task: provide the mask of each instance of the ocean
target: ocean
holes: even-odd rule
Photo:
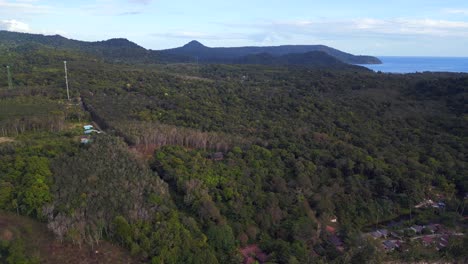
[[[387,73],[410,73],[430,71],[431,72],[463,72],[468,73],[468,57],[399,57],[381,56],[377,57],[383,62],[383,64],[375,65],[360,65],[375,71],[379,71]]]

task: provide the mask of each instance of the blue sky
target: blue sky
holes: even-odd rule
[[[90,0],[79,1],[47,0],[0,0],[0,29],[15,31],[46,34],[59,34],[69,38],[93,41],[119,37],[124,37],[146,48],[161,49],[180,46],[191,40],[196,39],[208,46],[280,45],[285,44],[325,44],[354,54],[419,56],[461,56],[468,57],[468,0],[393,0],[389,1],[369,0],[327,0],[291,0],[287,1],[271,0],[239,0],[235,1],[209,0],[188,1],[182,0]]]

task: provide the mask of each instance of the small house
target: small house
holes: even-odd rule
[[[336,216],[332,216],[330,220],[330,222],[335,223],[337,223],[338,220]]]
[[[376,232],[379,232],[383,237],[387,237],[389,233],[388,230],[384,229],[381,229]]]
[[[97,130],[93,129],[89,129],[91,130],[86,130],[85,129],[84,134],[90,134],[95,133],[100,134],[101,132]]]
[[[86,125],[82,127],[85,129],[83,130],[91,130],[95,128],[91,125]]]
[[[431,245],[432,244],[434,239],[432,238],[434,237],[428,236],[424,236],[421,240],[424,246],[426,246],[426,247]]]
[[[432,233],[434,233],[438,231],[440,225],[436,224],[431,224],[425,227]]]
[[[410,230],[412,230],[416,233],[421,233],[424,227],[419,225],[415,225],[411,227],[410,226]]]
[[[385,240],[383,243],[384,249],[387,251],[393,251],[394,249],[399,247],[398,244],[391,240]]]
[[[390,231],[390,236],[395,237],[393,238],[401,239],[401,235],[400,235],[396,232],[392,231],[391,233]]]
[[[446,243],[448,243],[449,239],[449,236],[447,235],[442,235],[444,236],[440,237],[440,241]]]
[[[373,231],[375,232],[371,232],[371,236],[375,239],[379,238],[383,235],[379,232],[377,231]]]
[[[438,243],[439,242],[437,246],[437,250],[440,250],[448,246],[449,242],[449,237],[447,236],[443,236],[439,239]]]
[[[335,234],[336,233],[336,229],[334,227],[327,225],[326,227],[326,231],[330,233]]]
[[[379,229],[381,230],[377,230],[371,233],[371,236],[376,239],[381,237],[386,238],[389,234],[388,230],[384,229]]]
[[[81,143],[84,144],[88,144],[90,141],[91,140],[87,137],[81,137],[80,140]]]

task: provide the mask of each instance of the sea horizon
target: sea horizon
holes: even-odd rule
[[[424,56],[375,56],[382,61],[382,64],[375,64],[361,65],[374,71],[388,73],[398,73],[402,74],[406,73],[429,72],[445,72],[464,73],[468,73],[468,57],[456,57]]]

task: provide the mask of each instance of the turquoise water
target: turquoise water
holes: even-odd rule
[[[430,71],[433,72],[463,72],[468,73],[468,57],[396,57],[389,57],[383,56],[378,58],[384,63],[379,65],[361,65],[375,71],[379,71],[389,73],[409,73]]]

